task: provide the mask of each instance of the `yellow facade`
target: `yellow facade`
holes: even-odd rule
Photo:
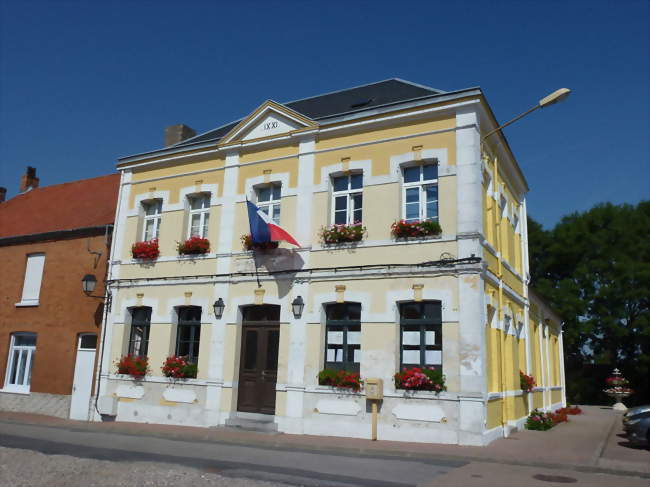
[[[446,101],[424,101],[350,119],[312,120],[274,102],[264,104],[218,141],[124,159],[118,167],[124,174],[113,255],[117,261],[111,275],[113,298],[107,354],[111,365],[134,347],[130,311],[141,306],[152,308],[147,351],[151,369],[145,398],[164,394],[163,400],[152,403],[149,421],[218,425],[240,412],[245,348],[243,313],[248,306],[279,306],[275,386],[274,419],[285,431],[327,434],[327,421],[339,421],[346,433],[363,437],[364,433],[344,421],[355,413],[359,424],[366,420],[363,403],[357,413],[323,412],[347,401],[345,408],[356,412],[356,402],[318,384],[317,374],[330,362],[327,341],[337,339],[329,331],[325,309],[336,303],[355,303],[361,306],[358,356],[354,355],[361,376],[384,379],[384,434],[425,439],[439,434],[447,443],[470,437],[476,445],[493,440],[493,430],[520,424],[533,404],[548,408],[564,391],[547,387],[563,387],[560,322],[538,304],[538,316],[532,316],[526,279],[525,182],[512,155],[496,145],[474,143],[494,123],[480,92]],[[417,394],[413,400],[427,420],[410,418],[403,391],[396,389],[392,376],[404,366],[404,354],[414,357],[406,340],[416,340],[400,316],[402,304],[438,303],[441,327],[418,334],[419,361],[430,360],[444,372],[446,392]],[[159,365],[177,351],[181,340],[178,310],[189,306],[201,308],[197,377],[184,384],[197,398],[186,404],[182,394],[170,391]],[[361,242],[328,246],[321,238],[322,229],[332,225],[337,203],[333,179],[362,174],[362,223],[366,230]],[[250,251],[243,248],[241,238],[250,232],[247,199],[260,205],[260,189],[280,187],[278,225],[298,239],[300,248],[281,241],[277,250]],[[407,187],[418,188],[418,211],[427,212],[435,193],[436,217],[442,233],[424,238],[394,238],[391,225],[407,216]],[[191,235],[193,215],[202,215],[211,250],[204,256],[178,256],[178,245]],[[131,258],[131,246],[145,237],[148,223],[155,220],[161,256],[152,262]],[[460,433],[463,397],[479,397],[484,402],[475,422],[485,429]],[[146,399],[127,397],[112,369],[106,375],[104,390],[134,405]],[[407,170],[436,165],[436,180],[406,181]],[[526,397],[520,390],[519,371],[533,374],[542,388]],[[304,316],[294,316],[291,305],[299,297],[304,300]],[[221,298],[226,306],[223,316],[215,316],[212,305]],[[197,210],[191,206],[198,197],[209,200],[209,207]],[[148,203],[160,202],[160,215],[146,214]],[[283,126],[287,129],[263,136],[265,127]],[[185,413],[167,411],[174,404]]]

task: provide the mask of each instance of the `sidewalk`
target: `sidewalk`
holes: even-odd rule
[[[107,432],[190,441],[252,446],[277,450],[309,451],[364,455],[466,460],[516,465],[528,465],[571,468],[575,470],[650,474],[650,450],[631,448],[624,438],[619,438],[621,415],[611,410],[596,406],[584,406],[582,415],[570,416],[570,422],[559,425],[547,432],[524,431],[513,434],[510,438],[497,440],[485,447],[412,443],[301,435],[271,434],[224,428],[204,428],[119,422],[91,423],[20,413],[0,412],[0,422],[31,424],[82,431]]]

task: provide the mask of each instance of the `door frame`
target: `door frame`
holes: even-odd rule
[[[279,355],[281,326],[278,305],[266,305],[269,306],[277,306],[278,310],[278,317],[274,320],[245,320],[245,307],[242,307],[242,318],[240,334],[241,339],[239,349],[239,363],[237,376],[238,382],[237,398],[235,402],[235,411],[240,412],[258,414],[275,415],[275,407],[277,403],[277,363],[279,363]],[[242,387],[242,374],[245,361],[246,331],[247,328],[260,328],[268,331],[277,330],[278,335],[277,352],[276,375],[273,388],[274,394],[274,403],[273,412],[263,412],[258,409],[257,411],[247,411],[241,409]],[[260,400],[257,404],[259,408],[263,408],[264,395],[260,394]],[[267,358],[264,355],[263,359]]]
[[[70,406],[69,417],[72,419],[88,420],[89,418],[90,405],[93,393],[94,385],[95,369],[97,357],[97,346],[98,334],[91,332],[82,332],[77,335],[76,349],[73,372],[73,380],[70,398]],[[78,361],[80,357],[79,352],[84,353],[93,353],[89,377],[88,400],[85,417],[79,417],[73,418],[73,411],[74,401],[77,384],[77,371]],[[95,348],[82,347],[82,341],[85,336],[95,336]]]

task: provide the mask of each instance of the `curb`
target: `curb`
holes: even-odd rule
[[[92,427],[94,423],[83,423],[83,425],[67,424],[49,424],[29,422],[27,423],[0,417],[0,423],[17,424],[57,429],[64,429],[77,432],[89,432],[128,436],[147,437],[171,441],[184,441],[290,452],[297,451],[316,454],[326,454],[334,456],[345,456],[356,455],[369,458],[384,459],[402,459],[429,464],[436,464],[454,462],[464,465],[471,462],[534,467],[557,470],[567,470],[588,473],[598,473],[650,479],[650,474],[640,471],[600,467],[596,465],[580,465],[556,463],[532,462],[509,460],[492,457],[480,457],[468,455],[438,454],[424,454],[411,451],[387,450],[362,447],[330,446],[321,446],[303,443],[289,443],[275,440],[269,441],[262,440],[258,443],[253,443],[250,439],[244,440],[230,439],[222,440],[209,438],[205,435],[198,436],[178,434],[174,432],[167,434],[156,432],[130,431],[119,428],[112,430]],[[605,443],[615,424],[614,419],[605,439]]]

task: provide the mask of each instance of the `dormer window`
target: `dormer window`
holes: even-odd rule
[[[277,183],[256,187],[257,206],[260,210],[267,214],[274,223],[278,225],[280,224],[281,201],[281,185]]]
[[[159,232],[161,219],[162,205],[162,200],[158,199],[142,202],[144,214],[143,237],[144,242],[156,239],[159,237]]]
[[[363,196],[362,192],[363,186],[363,174],[359,173],[354,173],[348,175],[333,177],[332,180],[332,219],[334,224],[352,224],[362,222],[362,216]]]
[[[403,219],[410,222],[429,220],[438,220],[438,177],[436,164],[427,164],[416,166],[408,166],[403,169],[403,176],[404,180],[403,189]]]
[[[210,195],[205,193],[193,195],[188,197],[189,203],[189,208],[190,216],[189,220],[188,237],[197,236],[203,238],[207,238],[208,230],[210,206]]]

